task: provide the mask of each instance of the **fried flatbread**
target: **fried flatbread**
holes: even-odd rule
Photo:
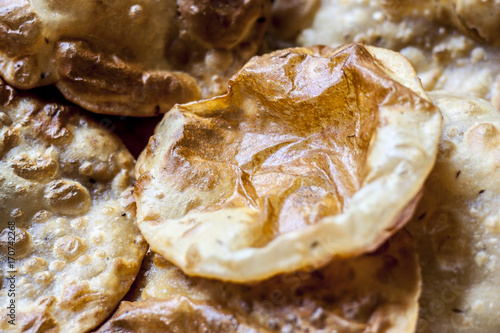
[[[0,313],[0,331],[39,332],[81,332],[90,330],[107,318],[128,290],[139,270],[147,245],[136,226],[135,207],[131,191],[134,159],[119,140],[69,107],[54,103],[48,103],[15,91],[0,80],[0,245],[2,269],[0,299],[2,306]],[[15,300],[14,318],[9,317],[11,300]],[[8,322],[13,319],[15,326]]]
[[[496,45],[493,38],[499,43],[500,6],[493,1],[450,1],[362,0],[358,1],[336,0],[325,0],[318,11],[311,28],[304,30],[297,40],[298,45],[304,46],[322,44],[334,47],[347,43],[360,42],[398,51],[410,60],[423,84],[424,90],[447,90],[457,93],[487,99],[500,110],[500,45]],[[492,40],[488,43],[483,43],[484,39],[471,32],[483,22]],[[469,25],[468,33],[456,28],[451,21]],[[467,23],[465,17],[474,16],[471,22]],[[479,16],[478,12],[487,13]]]
[[[412,221],[408,224],[408,228],[416,239],[422,267],[423,283],[419,324],[417,332],[477,332],[494,333],[500,330],[500,303],[498,299],[500,292],[500,140],[500,112],[485,100],[435,92],[429,95],[441,110],[444,118],[442,138],[436,164],[425,186],[423,198]]]
[[[347,257],[374,250],[409,220],[418,199],[421,188],[434,163],[441,126],[441,116],[437,108],[429,102],[408,62],[395,52],[353,44],[335,50],[325,47],[289,49],[254,58],[229,82],[229,94],[211,100],[175,106],[162,120],[136,166],[137,181],[134,193],[137,202],[139,227],[155,252],[159,253],[189,274],[238,282],[257,280],[307,267],[319,268],[335,256]]]
[[[119,115],[150,116],[167,111],[176,103],[182,103],[225,93],[227,80],[252,56],[257,52],[270,17],[270,2],[263,0],[254,0],[222,2],[183,0],[133,0],[91,1],[7,0],[0,3],[0,74],[10,84],[21,90],[54,83],[67,99],[93,112]]]
[[[240,285],[202,278],[187,277],[181,270],[154,253],[146,262],[144,275],[138,278],[138,299],[134,302],[123,301],[118,310],[98,332],[102,333],[109,332],[229,332],[325,332],[391,332],[396,333],[413,332],[416,324],[418,309],[418,298],[420,287],[420,276],[417,258],[411,237],[403,231],[392,238],[375,253],[352,259],[333,261],[323,268],[310,273],[302,272],[278,276],[254,285]]]
[[[393,20],[403,20],[408,17],[425,17],[445,24],[452,25],[464,33],[480,41],[500,45],[500,5],[500,1],[468,0],[422,0],[418,1],[406,0],[380,0],[380,4],[384,7]]]

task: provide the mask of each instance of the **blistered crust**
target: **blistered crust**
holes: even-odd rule
[[[93,112],[120,115],[150,116],[167,111],[175,104],[216,96],[226,92],[226,82],[259,48],[270,14],[270,2],[262,0],[244,0],[232,2],[154,0],[124,1],[66,1],[62,3],[43,0],[10,0],[0,5],[0,75],[10,84],[17,88],[26,89],[55,83],[67,99]]]
[[[500,236],[499,192],[500,186],[500,112],[485,100],[464,97],[442,92],[436,92],[429,95],[441,110],[444,118],[442,135],[436,164],[425,186],[423,198],[408,228],[416,240],[422,268],[423,282],[420,316],[417,332],[497,332],[500,326],[498,297],[500,290],[500,245],[498,240]]]
[[[379,2],[387,11],[393,19],[401,20],[406,17],[417,16],[428,17],[446,24],[452,25],[459,29],[463,32],[480,41],[500,45],[500,37],[498,33],[500,30],[500,2],[496,1],[468,0],[442,0],[436,1],[432,0],[416,1],[405,0],[399,1],[393,1],[383,0]]]
[[[254,58],[230,82],[229,94],[207,101],[177,106],[165,116],[136,165],[137,182],[134,193],[138,206],[138,224],[153,250],[172,261],[187,273],[233,281],[257,280],[306,267],[311,256],[316,258],[312,268],[319,267],[335,256],[351,256],[375,249],[407,221],[416,205],[421,187],[434,162],[441,123],[439,111],[428,101],[412,69],[403,57],[393,52],[356,45],[351,45],[335,50],[324,47],[289,49]]]
[[[79,332],[91,330],[107,317],[128,290],[138,271],[147,246],[136,225],[135,205],[131,199],[134,159],[119,140],[79,114],[76,109],[54,103],[47,103],[36,98],[18,93],[0,81],[0,250],[2,254],[2,272],[15,271],[16,326],[12,326],[4,319],[0,324],[0,331]],[[9,275],[5,272],[2,276],[1,302],[9,304]],[[9,309],[3,307],[0,311],[1,317],[6,319]],[[9,267],[8,255],[16,261]]]
[[[446,90],[461,94],[484,98],[500,109],[500,65],[497,60],[500,56],[500,46],[491,41],[487,43],[465,32],[456,28],[450,21],[451,17],[458,17],[447,13],[453,8],[458,9],[458,2],[456,7],[452,7],[452,1],[402,1],[372,0],[349,1],[325,0],[318,11],[311,28],[304,30],[296,41],[303,46],[322,44],[334,47],[347,43],[358,42],[395,50],[409,59],[416,71],[426,91],[437,90]],[[498,5],[490,1],[483,2],[477,1],[460,1],[463,15],[469,15],[480,9],[489,14],[477,18],[477,23],[498,16]],[[498,37],[498,27],[493,35]],[[500,20],[494,19],[497,25]]]
[[[282,275],[251,285],[243,285],[187,276],[178,268],[155,253],[146,260],[143,274],[139,276],[135,285],[139,295],[132,302],[122,302],[118,310],[98,332],[188,332],[336,332],[413,332],[416,325],[420,287],[420,275],[418,261],[412,239],[405,231],[396,235],[374,253],[351,259],[333,261],[321,269],[310,272],[297,272],[287,275]]]

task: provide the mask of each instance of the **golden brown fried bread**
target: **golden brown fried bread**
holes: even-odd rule
[[[136,0],[88,1],[8,0],[0,3],[0,74],[9,83],[17,88],[26,89],[55,83],[67,99],[93,112],[124,115],[148,116],[167,111],[175,104],[215,96],[226,92],[226,82],[258,49],[270,16],[270,3],[265,0],[214,1],[170,0]]]
[[[110,314],[129,288],[139,270],[147,246],[137,227],[131,186],[133,174],[134,159],[118,139],[66,106],[45,102],[16,92],[0,80],[0,247],[2,263],[0,302],[5,305],[0,311],[0,331],[39,332],[80,332],[87,331],[98,325]],[[6,306],[15,298],[15,326],[8,323],[10,311]],[[14,289],[15,297],[9,294],[9,289]]]
[[[495,46],[493,42],[483,43],[446,23],[444,8],[460,10],[464,17],[473,13],[477,10],[485,10],[489,15],[478,16],[478,22],[485,22],[493,16],[495,24],[500,24],[498,6],[492,1],[436,1],[432,1],[368,0],[353,1],[341,0],[325,0],[318,11],[311,28],[304,30],[297,40],[298,44],[304,46],[322,44],[333,47],[354,41],[391,49],[399,52],[410,60],[423,84],[424,90],[445,90],[486,99],[500,109],[500,45]],[[498,39],[500,35],[497,27],[493,35]],[[457,3],[454,8],[451,3]]]
[[[420,276],[417,258],[411,237],[403,231],[392,238],[374,253],[351,259],[333,261],[323,268],[310,273],[302,272],[279,276],[253,285],[240,285],[202,278],[188,277],[179,269],[158,255],[153,255],[146,263],[146,271],[139,279],[139,286],[142,291],[136,302],[122,302],[118,310],[99,332],[262,332],[413,332],[416,324],[420,286]]]
[[[422,0],[418,1],[406,0],[380,0],[381,5],[387,10],[392,19],[402,20],[406,17],[426,17],[447,24],[455,26],[458,29],[476,39],[498,45],[500,44],[500,2],[495,0]]]
[[[425,186],[423,198],[413,219],[407,226],[416,239],[422,268],[423,280],[419,326],[417,332],[476,332],[495,333],[500,329],[500,303],[498,299],[500,292],[500,159],[500,112],[487,101],[436,92],[429,94],[444,115],[443,132],[436,164]]]
[[[137,181],[134,194],[138,207],[138,224],[153,250],[173,262],[188,274],[212,277],[235,282],[257,280],[306,267],[318,268],[335,256],[353,256],[376,249],[409,219],[418,200],[420,190],[434,163],[441,126],[441,116],[437,108],[429,102],[408,62],[395,52],[353,44],[335,50],[325,47],[288,49],[253,58],[229,83],[229,94],[211,100],[175,106],[162,120],[136,166]]]

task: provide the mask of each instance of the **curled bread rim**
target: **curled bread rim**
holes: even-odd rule
[[[234,282],[259,281],[281,273],[321,267],[334,257],[352,257],[374,250],[401,228],[411,217],[421,195],[421,189],[435,162],[441,133],[442,117],[437,107],[421,110],[388,109],[382,106],[379,111],[386,125],[379,126],[370,145],[368,160],[369,172],[361,188],[353,195],[346,210],[341,214],[326,217],[316,224],[278,236],[263,247],[232,250],[225,246],[211,248],[215,241],[204,247],[195,239],[185,240],[173,239],[168,246],[156,246],[165,243],[165,237],[168,233],[169,224],[183,219],[149,221],[147,227],[142,222],[144,215],[141,199],[137,197],[139,227],[153,250],[167,258],[189,275],[208,277]],[[428,102],[433,103],[423,89],[413,68],[407,59],[393,51],[375,47],[365,46],[392,78]],[[252,208],[243,207],[232,209],[224,209],[222,213],[189,213],[189,219],[207,219],[207,214],[215,214],[211,217],[220,219],[230,214],[233,221],[240,217],[245,218]],[[144,151],[140,156],[136,168],[137,179],[144,174],[144,165],[149,164]],[[186,259],[194,245],[197,249],[196,254],[198,258],[194,264]],[[366,227],[366,219],[384,224],[374,230]],[[416,129],[413,136],[407,136],[408,125]],[[416,157],[410,161],[408,152],[413,153]],[[350,46],[337,48],[338,53]]]

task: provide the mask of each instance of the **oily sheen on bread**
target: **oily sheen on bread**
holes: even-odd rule
[[[342,0],[324,0],[317,12],[311,27],[304,30],[297,40],[298,45],[305,46],[321,44],[335,47],[347,43],[358,42],[390,49],[399,52],[410,60],[426,91],[445,90],[464,95],[487,99],[500,110],[500,64],[497,60],[500,56],[500,41],[498,32],[500,21],[500,3],[496,1],[466,0],[441,1],[371,0],[348,1]]]
[[[296,272],[279,276],[254,284],[236,284],[203,278],[185,276],[180,269],[156,254],[148,256],[134,286],[136,297],[121,303],[119,308],[98,332],[142,332],[146,333],[163,332],[314,332],[322,333],[339,332],[352,332],[409,333],[414,331],[418,312],[418,297],[420,289],[420,276],[418,262],[412,238],[403,230],[390,239],[375,252],[355,258],[332,261],[321,269],[310,272]]]
[[[252,0],[225,2],[182,0],[135,0],[87,1],[9,0],[0,2],[0,75],[15,88],[28,89],[54,83],[67,99],[93,112],[118,115],[149,116],[168,111],[174,104],[225,94],[227,80],[252,56],[256,54],[267,26],[270,13],[270,2],[262,0]]]
[[[147,245],[136,226],[135,205],[131,196],[134,159],[122,143],[115,137],[79,113],[76,108],[42,100],[33,96],[17,92],[0,81],[0,251],[2,264],[0,302],[5,305],[0,310],[0,332],[85,332],[95,327],[108,317],[129,288],[139,270]],[[15,299],[15,326],[9,323],[11,311],[6,307]]]
[[[146,149],[139,158],[136,168],[137,181],[134,193],[137,202],[139,227],[153,250],[174,263],[188,274],[241,282],[264,279],[280,273],[321,267],[333,257],[350,257],[374,250],[399,229],[409,219],[418,200],[423,183],[434,163],[441,126],[441,115],[425,94],[409,63],[402,56],[390,51],[354,44],[335,49],[320,47],[288,49],[253,58],[229,83],[229,93],[221,97],[174,107],[158,126]]]

